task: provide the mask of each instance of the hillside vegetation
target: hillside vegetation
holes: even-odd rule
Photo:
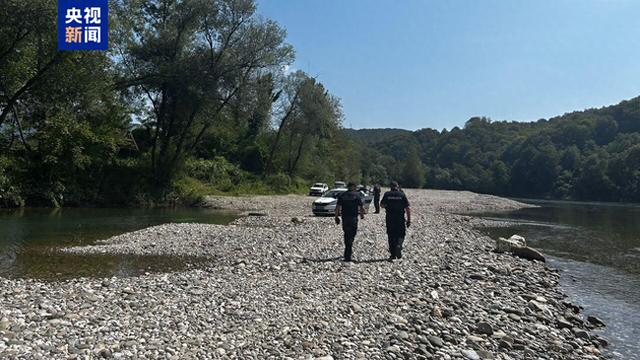
[[[400,179],[405,186],[447,189],[462,189],[486,193],[511,196],[565,199],[640,202],[640,97],[607,107],[573,112],[547,120],[543,119],[533,123],[492,120],[480,116],[468,120],[463,128],[439,131],[424,128],[413,132],[395,131],[388,129],[349,130],[350,137],[368,149],[369,156],[387,177]]]
[[[226,194],[304,192],[310,182],[356,181],[369,184],[398,178],[404,186],[470,190],[501,195],[623,201],[640,201],[640,99],[634,99],[615,106],[572,113],[535,123],[493,122],[485,118],[471,118],[463,128],[449,131],[384,129],[344,130],[341,101],[316,79],[301,71],[287,71],[295,58],[295,49],[286,42],[286,30],[273,21],[257,14],[255,0],[111,0],[109,51],[57,51],[56,4],[48,0],[5,0],[0,11],[0,58],[0,206],[146,205],[192,203],[211,193]]]
[[[110,24],[109,51],[57,51],[56,22],[56,3],[49,0],[6,0],[0,9],[0,42],[0,206],[45,205],[144,205],[190,203],[209,193],[280,193],[303,191],[308,179],[333,180],[334,176],[346,177],[347,152],[331,150],[348,148],[341,130],[342,116],[340,101],[317,80],[300,71],[286,71],[296,56],[293,47],[286,42],[286,31],[275,22],[257,14],[254,0],[115,0],[110,2]]]

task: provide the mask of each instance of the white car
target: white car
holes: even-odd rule
[[[310,188],[309,192],[309,196],[321,196],[329,190],[327,184],[325,183],[316,183]]]
[[[312,210],[313,214],[317,216],[324,215],[328,215],[332,216],[335,215],[335,211],[337,204],[337,200],[340,195],[348,190],[345,188],[336,188],[338,189],[333,189],[327,192],[321,197],[315,200],[312,204]],[[367,213],[371,202],[369,199],[368,203],[365,193],[361,192],[364,202],[365,213]]]
[[[345,188],[338,189],[333,189],[327,192],[321,197],[313,202],[312,207],[312,211],[314,215],[335,215],[335,211],[338,197],[343,193],[348,190]]]

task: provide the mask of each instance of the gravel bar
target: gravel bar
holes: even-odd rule
[[[343,251],[341,227],[335,225],[332,218],[310,216],[312,197],[297,196],[209,197],[206,206],[243,211],[251,216],[241,217],[228,226],[197,224],[166,224],[116,236],[91,246],[66,248],[68,252],[150,255],[194,256],[209,259],[201,266],[181,272],[150,273],[137,277],[83,278],[51,282],[28,279],[0,279],[0,359],[29,359],[421,359],[605,359],[601,352],[607,340],[591,333],[592,326],[557,288],[559,273],[543,264],[493,252],[493,240],[473,229],[484,221],[460,213],[517,209],[528,205],[497,197],[452,191],[406,190],[414,214],[401,260],[389,263],[383,214],[368,214],[360,224],[354,247],[354,263],[343,263],[339,257]]]

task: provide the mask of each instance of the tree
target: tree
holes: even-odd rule
[[[284,43],[285,33],[275,22],[263,19],[255,15],[255,3],[250,0],[187,0],[183,1],[167,0],[120,0],[114,5],[116,21],[120,24],[115,37],[115,46],[121,73],[120,87],[133,97],[144,97],[146,115],[142,122],[153,133],[150,154],[152,180],[160,197],[164,197],[165,192],[185,154],[192,151],[211,127],[228,118],[227,112],[229,103],[247,83],[269,69],[279,69],[293,60],[293,49]]]
[[[329,139],[335,135],[341,124],[341,116],[340,104],[337,98],[330,96],[323,86],[314,79],[310,78],[303,74],[299,74],[303,79],[300,83],[301,87],[299,91],[298,105],[286,129],[288,133],[287,150],[287,165],[286,169],[287,173],[290,177],[295,175],[297,169],[300,161],[308,151],[320,141],[325,139]]]
[[[420,188],[424,186],[425,182],[425,173],[424,166],[420,160],[418,153],[415,150],[410,152],[409,156],[404,164],[402,178],[402,184],[404,187],[415,188]]]
[[[574,185],[574,192],[582,199],[603,201],[612,200],[612,194],[615,193],[615,186],[608,176],[607,171],[608,163],[605,155],[600,153],[595,153],[587,158]]]
[[[12,172],[4,175],[16,184],[11,187],[21,189],[21,195],[33,204],[50,204],[59,207],[63,202],[78,203],[80,198],[96,200],[104,179],[127,132],[127,120],[124,114],[124,108],[113,90],[112,61],[104,52],[58,52],[55,31],[56,8],[54,3],[38,0],[23,2],[9,0],[0,7],[0,17],[4,18],[0,26],[0,149],[12,158]]]

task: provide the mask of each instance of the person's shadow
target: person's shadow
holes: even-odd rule
[[[324,258],[303,258],[303,263],[320,263],[333,262],[342,261],[343,257],[339,256],[338,257]],[[355,260],[351,261],[354,263],[372,263],[385,262],[389,260],[386,258],[377,258],[377,259]]]

